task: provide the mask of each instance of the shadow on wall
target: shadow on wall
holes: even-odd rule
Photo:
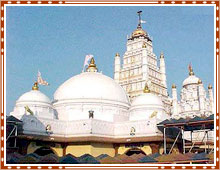
[[[33,115],[23,115],[21,119],[23,123],[23,133],[28,134],[45,135],[50,136],[52,133],[51,129],[51,125],[47,124],[49,125],[44,125],[38,118]]]

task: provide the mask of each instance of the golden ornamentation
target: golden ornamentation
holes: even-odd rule
[[[202,80],[200,78],[198,81],[198,84],[202,84]]]
[[[146,93],[150,93],[150,90],[147,84],[146,84],[144,89],[143,92]]]
[[[87,69],[85,70],[88,72],[97,72],[98,69],[97,69],[94,58],[93,57],[90,61],[90,63]]]
[[[172,84],[172,88],[176,88],[176,85],[174,84]]]
[[[29,113],[31,114],[29,115],[34,115],[32,110],[27,106],[25,106],[25,111]]]
[[[32,88],[32,90],[38,90],[39,88],[39,87],[37,82],[35,82]]]
[[[194,75],[193,69],[191,65],[190,64],[188,70],[189,68],[189,74],[190,76]]]
[[[119,53],[116,53],[115,57],[116,56],[120,57],[120,54]]]
[[[146,30],[145,32],[142,28],[138,28],[132,33],[132,37],[141,36],[146,36]]]
[[[208,89],[212,89],[212,85],[210,83],[208,86]]]
[[[155,111],[151,114],[150,118],[156,117],[158,112],[156,111]]]
[[[144,42],[142,46],[142,48],[146,48],[147,46],[145,42]]]
[[[131,136],[135,135],[136,129],[133,127],[131,127],[130,134]]]

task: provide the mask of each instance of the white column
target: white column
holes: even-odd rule
[[[166,76],[166,72],[165,61],[163,52],[161,52],[160,59],[160,68],[161,76],[162,84],[167,88]]]
[[[120,75],[120,68],[121,70],[120,65],[120,57],[119,53],[116,53],[115,57],[114,70],[114,80],[118,83],[119,83]]]
[[[146,44],[144,43],[142,46],[142,78],[143,82],[142,87],[145,87],[145,85],[149,78],[148,67],[147,52]]]
[[[173,111],[172,115],[176,116],[178,113],[178,106],[177,91],[176,86],[174,83],[172,86],[172,105]]]
[[[204,113],[205,109],[205,96],[202,82],[200,79],[198,82],[198,91],[199,103],[199,107],[202,114]]]
[[[211,84],[209,84],[208,89],[208,94],[211,107],[211,110],[214,115],[214,101],[212,88]]]

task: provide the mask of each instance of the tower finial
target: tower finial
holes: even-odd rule
[[[91,58],[90,63],[87,69],[85,70],[88,72],[97,72],[98,69],[97,69],[94,58]]]
[[[163,51],[161,51],[160,58],[164,58],[164,54]]]
[[[176,85],[174,84],[172,84],[172,89],[176,88]]]
[[[141,25],[141,15],[142,11],[138,11],[137,13],[139,18],[138,21],[138,27],[136,28],[142,28]]]
[[[202,84],[202,80],[200,78],[198,81],[198,84]]]
[[[208,89],[212,89],[212,85],[210,83],[208,86]]]
[[[38,82],[35,82],[32,88],[32,90],[38,90],[39,89]]]
[[[194,75],[193,69],[191,63],[190,63],[188,67],[189,73],[190,76]]]

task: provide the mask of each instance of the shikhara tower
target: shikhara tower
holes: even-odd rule
[[[127,45],[127,49],[123,56],[123,62],[121,67],[121,61],[120,56],[117,52],[115,56],[114,76],[114,80],[120,84],[124,88],[128,94],[131,101],[136,97],[143,93],[143,89],[147,83],[150,88],[151,92],[157,94],[162,97],[162,99],[166,107],[167,112],[169,112],[170,105],[170,101],[168,98],[167,88],[166,73],[166,69],[164,55],[161,51],[160,58],[160,65],[158,68],[157,61],[157,56],[154,54],[153,49],[152,39],[150,37],[147,32],[142,29],[141,11],[139,11],[138,14],[139,17],[137,29],[132,33],[130,37],[128,37]]]

